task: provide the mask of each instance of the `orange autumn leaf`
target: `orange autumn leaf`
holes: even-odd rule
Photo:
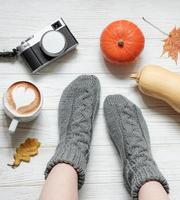
[[[180,28],[176,28],[176,26],[169,34],[168,38],[167,38],[164,40],[163,51],[162,55],[166,53],[167,53],[169,58],[170,56],[177,64],[178,57],[178,53],[180,53]]]
[[[32,156],[34,156],[38,154],[38,148],[40,147],[40,143],[37,139],[33,138],[30,138],[26,139],[24,143],[20,144],[21,145],[17,148],[16,149],[16,153],[14,155],[14,160],[13,164],[7,164],[13,168],[18,167],[22,161],[27,162],[29,162]]]

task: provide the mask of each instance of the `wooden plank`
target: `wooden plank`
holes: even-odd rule
[[[149,97],[142,94],[137,90],[136,83],[134,80],[126,79],[122,79],[116,78],[112,75],[108,74],[100,74],[96,76],[99,78],[101,85],[101,96],[100,107],[102,110],[104,100],[107,95],[116,94],[121,94],[127,97],[141,108],[144,109],[148,108],[153,110],[150,112],[157,112],[163,110],[164,114],[167,113],[177,115],[177,113],[170,108],[167,104],[161,101],[154,98]],[[58,107],[60,97],[63,91],[69,83],[79,76],[75,74],[60,74],[62,75],[52,74],[44,77],[37,75],[36,76],[24,75],[23,76],[19,74],[20,75],[12,75],[6,76],[0,75],[1,84],[0,87],[0,97],[2,100],[3,94],[8,86],[13,82],[21,80],[28,80],[33,82],[37,84],[42,90],[44,97],[44,102],[43,109],[57,109]],[[0,105],[2,107],[2,102],[1,100]]]
[[[38,119],[32,122],[28,123],[21,123],[18,128],[15,134],[12,137],[8,132],[8,127],[11,121],[3,114],[0,115],[0,148],[17,147],[21,143],[28,137],[35,137],[39,139],[44,147],[48,147],[56,146],[58,139],[58,114],[56,110],[43,110],[42,114],[40,115]],[[152,113],[150,109],[148,113],[147,110],[143,110],[144,115],[147,122],[151,138],[152,144],[180,144],[179,126],[180,120],[179,115],[173,115],[165,113],[164,115],[156,113]],[[94,128],[93,138],[92,145],[98,146],[99,145],[111,145],[109,136],[108,135],[104,118],[101,112],[99,112]]]
[[[129,74],[136,71],[143,66],[149,64],[157,64],[169,69],[170,70],[180,72],[179,66],[175,64],[175,62],[169,58],[169,60],[165,54],[162,58],[160,56],[162,52],[162,45],[163,47],[162,39],[146,39],[145,49],[143,51],[141,55],[137,61],[133,63],[125,64],[118,66],[113,65],[105,62],[99,48],[99,39],[78,39],[80,43],[76,50],[66,55],[54,63],[40,71],[40,75],[41,73],[45,79],[51,74],[85,74],[83,73],[92,74],[111,74],[115,76],[115,78],[127,78]],[[30,77],[34,77],[35,80],[37,76],[32,76],[26,65],[20,58],[18,61],[10,63],[8,62],[0,62],[1,74],[7,75],[14,74],[29,74]],[[18,45],[18,40],[16,39],[0,38],[1,48],[7,50],[8,50]]]
[[[178,24],[179,18],[179,2],[175,0],[173,2],[168,2],[160,1],[156,2],[156,6],[153,6],[147,2],[142,3],[141,1],[134,4],[133,0],[129,0],[124,4],[120,4],[119,0],[112,0],[111,9],[109,9],[109,2],[105,1],[102,6],[102,2],[98,7],[97,3],[84,3],[83,0],[79,0],[78,2],[72,1],[63,1],[58,3],[54,0],[45,2],[41,0],[38,3],[34,0],[30,4],[21,0],[16,2],[16,6],[14,6],[14,1],[11,3],[4,3],[0,11],[3,13],[3,18],[0,19],[1,28],[0,33],[0,37],[23,37],[28,36],[32,34],[49,23],[53,20],[61,16],[65,19],[67,23],[75,34],[79,37],[84,38],[99,38],[99,34],[104,27],[111,21],[123,18],[127,18],[134,21],[136,23],[141,27],[147,36],[152,38],[156,37],[162,37],[162,34],[151,27],[141,19],[142,16],[146,17],[154,23],[165,31],[169,31],[175,24]],[[166,10],[162,9],[162,5],[167,6]],[[32,8],[32,4],[36,5],[38,6],[33,6],[33,9],[27,9],[28,7]],[[121,12],[119,12],[119,5],[121,8]],[[168,12],[171,17],[166,16]],[[137,8],[139,9],[134,9],[134,5]],[[42,10],[42,4],[44,5]],[[80,5],[78,9],[76,8]],[[174,5],[172,8],[172,4]]]
[[[1,187],[6,186],[18,186],[31,185],[42,184],[44,179],[43,173],[46,166],[47,162],[53,154],[55,148],[41,148],[38,156],[32,158],[31,163],[22,163],[17,169],[13,169],[6,164],[11,162],[14,149],[1,149],[0,160],[1,160],[0,169],[0,177],[1,175],[0,184]],[[91,150],[91,154],[87,171],[88,171],[86,181],[86,183],[91,184],[102,183],[122,183],[122,179],[121,162],[114,147],[110,146],[92,146]],[[152,149],[154,157],[159,167],[163,173],[166,178],[170,181],[180,181],[180,164],[179,151],[180,145],[175,144],[171,145],[170,144],[166,145],[153,145]]]
[[[83,188],[81,189],[80,194],[79,196],[80,200],[92,200],[96,199],[103,200],[109,200],[109,199],[113,200],[117,200],[121,199],[126,200],[131,200],[125,189],[123,184],[119,183],[115,183],[111,184],[85,184]],[[12,187],[0,187],[0,190],[1,196],[7,200],[21,199],[26,200],[33,200],[31,199],[38,200],[39,196],[42,186],[36,185],[38,186],[32,186]],[[179,200],[180,193],[179,189],[180,185],[180,181],[173,181],[175,182],[170,182],[171,189],[170,198],[173,200]],[[9,195],[12,194],[14,195]]]

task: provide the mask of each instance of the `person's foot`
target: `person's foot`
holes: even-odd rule
[[[45,179],[51,170],[56,164],[61,163],[65,163],[69,164],[74,167],[77,172],[78,176],[78,186],[80,189],[84,182],[85,176],[85,172],[89,157],[89,150],[91,141],[93,125],[94,120],[99,106],[100,92],[100,84],[98,80],[95,76],[82,75],[80,76],[72,82],[70,84],[64,91],[61,97],[59,108],[59,115],[60,137],[60,141],[57,147],[54,155],[48,163],[45,172]]]
[[[104,112],[106,121],[110,136],[122,160],[123,166],[123,175],[126,187],[128,191],[133,199],[138,199],[138,193],[142,185],[146,182],[154,180],[160,182],[168,194],[169,188],[167,182],[159,170],[152,156],[150,146],[150,140],[148,131],[146,123],[139,108],[125,97],[118,95],[113,95],[106,98],[104,104]]]

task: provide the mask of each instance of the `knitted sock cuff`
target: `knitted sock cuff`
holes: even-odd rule
[[[138,200],[138,194],[141,187],[147,182],[152,181],[156,181],[160,183],[164,188],[167,193],[169,193],[169,186],[166,180],[161,173],[155,163],[151,164],[148,163],[147,165],[132,167],[133,166],[128,166],[126,170],[126,174],[124,174],[127,184],[129,188],[128,189],[133,200]]]
[[[80,150],[75,146],[71,145],[72,146],[67,146],[63,148],[58,145],[55,153],[51,159],[48,163],[44,174],[45,175],[45,179],[47,178],[50,172],[54,166],[60,163],[65,163],[71,165],[76,171],[78,175],[78,189],[80,189],[84,183],[85,179],[85,174],[86,164],[87,166],[86,160]]]

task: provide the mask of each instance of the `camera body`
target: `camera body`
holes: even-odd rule
[[[40,30],[40,31],[33,35],[28,38],[20,44],[17,48],[18,53],[25,61],[29,67],[32,72],[35,73],[44,67],[48,65],[56,60],[61,57],[68,52],[73,49],[78,45],[78,42],[71,32],[68,27],[65,23],[62,18],[58,20],[57,20],[53,23]]]

